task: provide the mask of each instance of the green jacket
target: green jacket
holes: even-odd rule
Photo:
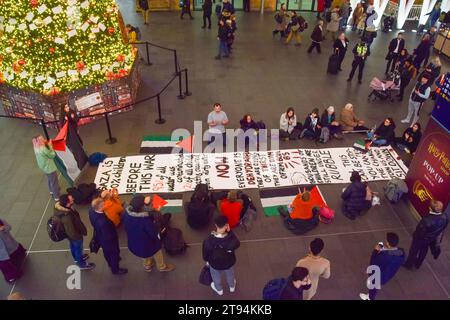
[[[57,169],[54,159],[56,155],[55,151],[50,147],[43,147],[36,155],[38,166],[44,173],[49,174],[55,172]]]
[[[65,232],[69,240],[73,241],[82,240],[83,236],[87,236],[87,230],[85,226],[81,220],[80,216],[78,212],[72,208],[68,209],[62,206],[57,202],[54,209],[54,215],[59,217],[64,227]]]

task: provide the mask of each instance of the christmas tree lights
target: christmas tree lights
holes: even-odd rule
[[[70,91],[128,75],[136,57],[136,49],[123,42],[122,31],[119,22],[119,12],[114,0],[0,0],[0,82],[23,89],[50,95]]]

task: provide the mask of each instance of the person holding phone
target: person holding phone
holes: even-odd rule
[[[369,294],[360,293],[360,298],[363,300],[375,300],[376,296],[382,285],[384,285],[392,279],[403,264],[405,260],[405,253],[402,248],[398,248],[399,238],[396,233],[388,232],[386,235],[386,244],[379,242],[375,247],[372,253],[370,261],[370,266],[375,266],[379,268],[379,272],[380,278],[374,281],[378,280],[378,283],[372,283],[371,277],[368,280]]]
[[[12,283],[16,280],[21,277],[22,273],[21,268],[22,263],[25,257],[26,250],[24,248],[20,243],[16,241],[14,237],[10,234],[12,227],[4,220],[0,219],[0,269],[3,274],[5,279],[8,283]]]
[[[287,284],[281,293],[280,300],[303,300],[303,291],[311,288],[312,284],[311,280],[309,276],[309,272],[307,268],[301,267],[295,267],[290,275],[287,280]]]
[[[48,182],[48,186],[50,193],[53,197],[56,203],[59,199],[60,195],[60,188],[58,180],[57,169],[54,159],[55,159],[56,155],[52,145],[52,140],[47,141],[42,135],[37,135],[32,140],[33,146],[37,162],[39,168],[46,174]]]

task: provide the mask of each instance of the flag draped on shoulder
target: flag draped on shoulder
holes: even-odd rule
[[[71,187],[74,183],[74,182],[81,172],[88,160],[88,158],[84,150],[80,139],[75,129],[70,127],[69,123],[66,121],[64,125],[59,132],[53,142],[53,147],[57,155],[55,162],[58,168]]]

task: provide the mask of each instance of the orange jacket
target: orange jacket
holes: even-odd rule
[[[117,195],[113,195],[110,199],[105,201],[104,204],[104,211],[109,220],[111,220],[116,227],[120,224],[121,220],[121,216],[124,211],[124,209],[120,200]]]
[[[313,211],[312,211],[314,207],[323,207],[325,204],[319,191],[315,186],[310,193],[310,200],[306,202],[302,200],[302,195],[298,194],[294,200],[291,205],[293,207],[293,211],[289,214],[292,219],[299,219],[308,220],[313,217]]]

